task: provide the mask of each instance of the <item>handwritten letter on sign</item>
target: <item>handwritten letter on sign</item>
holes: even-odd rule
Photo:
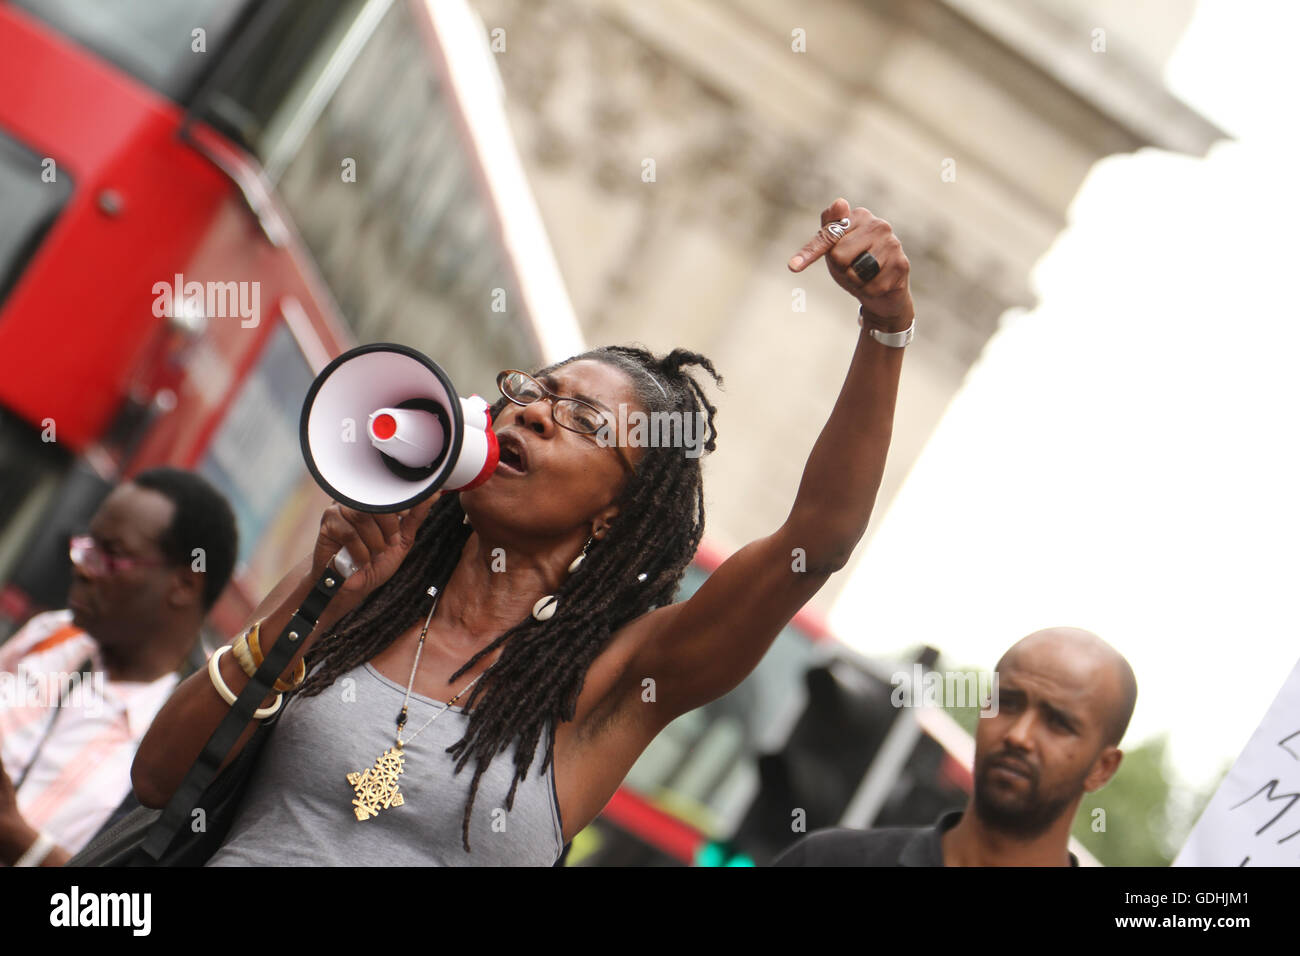
[[[1298,664],[1203,813],[1174,864],[1185,866],[1300,866],[1300,668]]]

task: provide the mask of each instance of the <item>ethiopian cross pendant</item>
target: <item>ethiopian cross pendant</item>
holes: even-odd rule
[[[403,772],[404,757],[400,738],[395,746],[391,747],[378,757],[374,766],[362,772],[347,773],[347,782],[353,785],[355,796],[352,802],[357,820],[362,821],[378,815],[381,810],[403,806],[404,798],[400,791],[398,778]]]
[[[347,782],[353,785],[355,796],[352,802],[357,820],[362,821],[378,815],[380,811],[404,805],[404,795],[400,792],[398,778],[404,771],[403,743],[411,741],[452,706],[482,678],[495,664],[475,678],[404,741],[402,735],[408,719],[408,706],[427,631],[437,605],[439,593],[437,587],[430,587],[427,593],[434,599],[420,635],[412,668],[401,710],[396,719],[396,743],[377,758],[374,766],[362,772],[347,773]]]

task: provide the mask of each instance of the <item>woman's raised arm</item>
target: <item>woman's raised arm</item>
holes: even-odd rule
[[[884,335],[910,329],[914,312],[909,286],[909,263],[889,223],[840,199],[821,213],[823,226],[849,217],[850,225],[838,242],[823,228],[789,263],[790,270],[799,272],[824,257],[832,277],[861,303],[862,327],[840,394],[810,453],[790,515],[775,533],[750,543],[724,562],[689,600],[651,612],[629,628],[635,642],[623,673],[628,689],[639,690],[643,678],[655,678],[658,702],[656,724],[726,694],[754,669],[779,632],[835,571],[843,568],[866,529],[881,481],[890,442],[903,350],[872,337],[873,329]],[[867,251],[877,260],[879,272],[865,283],[851,265]]]

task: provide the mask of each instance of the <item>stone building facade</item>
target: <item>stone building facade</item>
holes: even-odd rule
[[[817,226],[819,209],[839,194],[891,221],[911,261],[919,331],[905,362],[893,447],[876,514],[883,513],[970,367],[1008,309],[1034,305],[1028,272],[1065,225],[1068,207],[1090,166],[1105,156],[1151,147],[1201,156],[1222,133],[1164,89],[1160,72],[1195,10],[1192,0],[1145,4],[1103,0],[472,0],[493,43],[512,131],[588,342],[640,342],[660,352],[679,345],[708,354],[727,381],[719,393],[719,451],[706,460],[707,534],[725,552],[776,528],[787,514],[808,452],[837,395],[857,336],[854,305],[819,266],[795,277],[784,265]],[[846,575],[837,575],[816,599],[827,609]]]

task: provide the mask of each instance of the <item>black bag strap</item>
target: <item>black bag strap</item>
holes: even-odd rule
[[[151,827],[142,845],[143,852],[156,861],[161,858],[182,828],[189,823],[191,813],[217,775],[221,765],[253,718],[253,713],[286,668],[289,661],[301,646],[301,642],[314,628],[326,606],[336,593],[343,579],[334,569],[328,566],[309,594],[266,654],[262,663],[215,730],[158,819]]]

